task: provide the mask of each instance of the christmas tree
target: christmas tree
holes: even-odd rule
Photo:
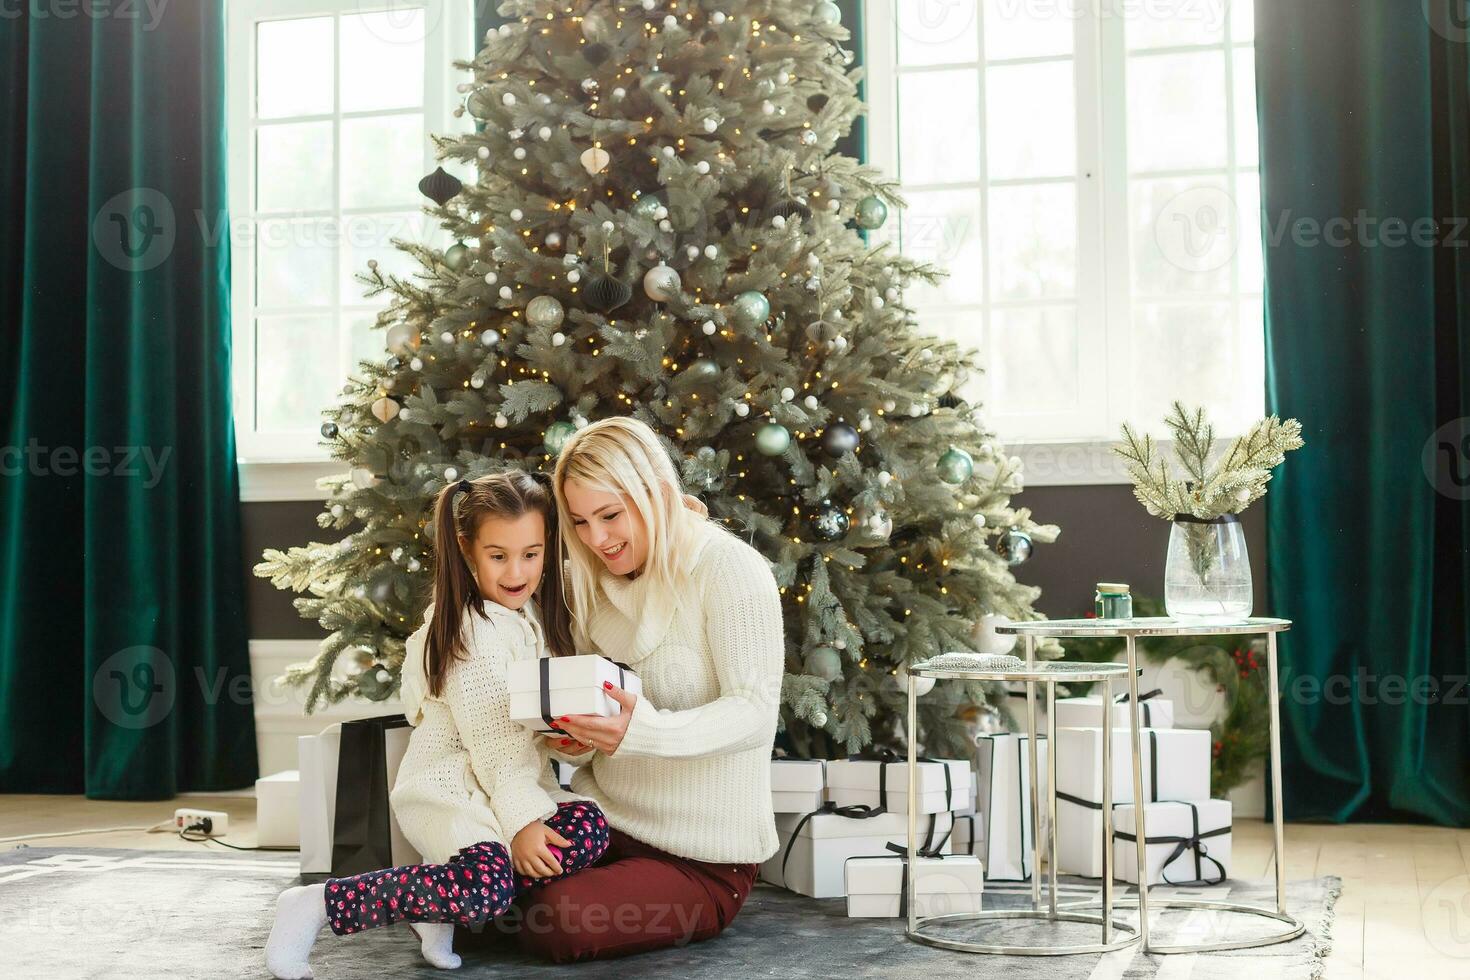
[[[429,519],[433,497],[447,482],[518,466],[549,471],[561,444],[575,428],[606,415],[635,415],[658,431],[710,513],[772,560],[784,599],[788,655],[781,723],[795,752],[819,756],[901,744],[904,665],[950,650],[977,650],[995,615],[1032,620],[1037,589],[1017,583],[1010,568],[1058,533],[1008,501],[1021,487],[1021,472],[958,392],[979,369],[975,352],[921,333],[903,290],[943,274],[865,238],[903,204],[891,180],[834,149],[863,109],[838,7],[809,0],[509,0],[461,89],[476,132],[439,141],[441,159],[464,162],[478,175],[467,185],[440,169],[420,185],[455,244],[444,250],[402,242],[423,267],[407,280],[369,268],[361,280],[384,298],[385,358],[362,363],[321,429],[333,455],[352,471],[332,480],[320,527],[350,532],[338,542],[267,551],[255,572],[299,593],[298,610],[331,632],[314,661],[292,668],[286,682],[308,686],[308,707],[357,695],[381,700],[395,690],[406,638],[423,620],[434,558]],[[965,752],[962,712],[988,696],[981,684],[946,682],[919,702],[926,751]]]

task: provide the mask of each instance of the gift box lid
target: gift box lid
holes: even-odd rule
[[[918,894],[973,894],[983,890],[983,866],[978,856],[953,854],[942,857],[917,858],[915,869],[914,892]],[[844,864],[845,890],[849,896],[868,894],[897,895],[902,887],[904,859],[901,855],[850,856]]]
[[[512,693],[540,690],[541,661],[546,661],[550,691],[590,687],[598,689],[605,680],[634,693],[641,693],[641,682],[633,671],[599,655],[588,654],[568,657],[546,657],[512,661],[507,667],[507,686]]]
[[[1154,837],[1191,837],[1194,829],[1194,817],[1197,812],[1201,833],[1227,828],[1232,825],[1232,805],[1230,801],[1219,799],[1201,799],[1186,801],[1161,801],[1145,803],[1148,843],[1155,843]],[[1114,831],[1132,834],[1136,826],[1136,807],[1132,804],[1121,804],[1114,807],[1113,816]]]
[[[821,791],[825,785],[826,760],[814,759],[772,759],[771,764],[771,790],[776,791],[803,792],[801,791]]]
[[[876,760],[832,760],[827,763],[827,785],[832,788],[876,791],[879,787],[880,767],[886,766],[886,791],[907,793],[907,762],[883,762]],[[945,792],[947,784],[952,791],[954,804],[960,807],[970,796],[970,771],[968,760],[937,760],[917,763],[917,792],[921,795]]]
[[[814,815],[791,813],[779,813],[775,815],[776,828],[783,841],[788,840],[799,825],[799,837],[817,840],[862,837],[882,839],[906,838],[908,825],[907,813],[885,812],[878,815],[863,819],[845,816],[838,813],[818,813]],[[918,815],[917,829],[920,846],[930,836],[931,818],[933,830],[932,837],[936,843],[953,829],[953,815],[948,812]]]

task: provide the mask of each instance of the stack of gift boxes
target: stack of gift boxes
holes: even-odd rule
[[[849,917],[890,917],[904,915],[911,901],[917,914],[925,916],[979,910],[983,888],[983,864],[967,847],[956,847],[956,827],[967,828],[966,842],[974,840],[975,804],[972,774],[968,760],[927,760],[917,764],[917,856],[911,896],[904,872],[908,834],[908,776],[905,762],[861,759],[824,761],[775,759],[771,764],[771,794],[780,847],[761,867],[762,879],[815,898],[846,897]]]

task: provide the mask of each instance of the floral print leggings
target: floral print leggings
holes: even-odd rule
[[[558,811],[544,822],[572,843],[567,849],[547,845],[564,869],[558,876],[533,878],[515,873],[507,847],[496,841],[478,843],[462,849],[445,864],[412,865],[327,880],[324,892],[329,923],[334,934],[344,935],[399,922],[451,922],[475,928],[506,911],[518,893],[571,875],[597,862],[609,847],[609,829],[604,815],[593,802],[575,801],[559,804]]]

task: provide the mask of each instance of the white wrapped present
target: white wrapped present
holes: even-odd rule
[[[979,856],[984,854],[984,825],[982,817],[974,813],[966,814],[957,813],[954,817],[950,848],[953,853]]]
[[[304,874],[317,873],[341,876],[368,870],[418,863],[421,857],[403,833],[390,807],[389,796],[408,745],[411,729],[400,715],[397,719],[372,718],[330,725],[317,735],[298,737],[300,870]],[[370,737],[352,740],[360,750],[366,747],[375,755],[349,759],[346,766],[339,765],[343,749],[343,725],[353,726]],[[339,802],[350,802],[353,811],[339,828]],[[362,833],[368,828],[386,829],[386,836],[369,839]],[[376,814],[377,819],[366,819],[367,810]]]
[[[1232,807],[1228,800],[1201,799],[1192,801],[1151,802],[1146,804],[1146,867],[1150,884],[1215,884],[1228,877],[1231,863]],[[1117,878],[1137,884],[1136,829],[1136,807],[1125,805],[1114,808],[1114,859]]]
[[[815,759],[773,759],[770,764],[772,805],[774,813],[809,813],[820,807],[825,800],[825,760]]]
[[[1097,728],[1060,729],[1057,734],[1057,868],[1062,872],[1098,878],[1102,873],[1102,775],[1101,762],[1102,730]],[[1142,769],[1146,800],[1183,800],[1208,798],[1210,787],[1210,733],[1203,730],[1180,729],[1148,730],[1141,731]],[[1125,728],[1112,731],[1112,801],[1115,807],[1133,802],[1131,733]]]
[[[622,708],[603,689],[605,681],[636,695],[641,695],[641,681],[631,670],[597,654],[566,657],[550,657],[513,661],[508,665],[507,676],[511,719],[538,732],[552,732],[551,720],[561,715],[580,714],[616,717]]]
[[[257,847],[300,848],[300,775],[298,770],[287,770],[256,780],[256,833]]]
[[[760,876],[765,881],[814,898],[842,897],[845,893],[844,864],[849,857],[885,853],[889,843],[907,847],[907,814],[883,813],[865,818],[841,815],[833,804],[827,804],[823,811],[812,814],[776,814],[775,821],[781,848],[761,865]],[[918,816],[918,849],[932,853],[948,853],[953,822],[948,812]]]
[[[907,813],[908,772],[906,762],[886,762],[875,760],[831,760],[826,765],[828,798],[839,806],[860,805],[886,808],[889,812]],[[917,763],[918,813],[925,814],[953,811],[971,799],[969,762],[962,760],[927,760]]]
[[[1028,880],[1031,872],[1032,854],[1032,836],[1028,737],[1024,734],[1001,733],[976,737],[977,810],[983,821],[981,854],[987,880]],[[1047,743],[1044,737],[1038,741],[1038,797],[1042,802],[1044,819],[1047,782]]]
[[[980,911],[984,884],[983,868],[979,859],[969,855],[952,855],[916,858],[911,893],[905,872],[906,856],[891,854],[850,857],[845,864],[845,881],[848,917],[896,917],[906,915],[908,904],[912,903],[917,916],[927,916]]]
[[[564,789],[570,790],[571,779],[579,767],[556,759],[551,759],[553,772],[559,786]]]
[[[1079,727],[1101,727],[1103,723],[1100,696],[1057,699],[1056,704],[1056,725],[1057,729]],[[1158,696],[1163,692],[1156,689],[1140,696],[1140,719],[1142,728],[1169,729],[1174,726],[1175,714],[1173,701]],[[1127,692],[1114,698],[1113,725],[1115,729],[1126,728],[1130,725],[1130,706]]]

